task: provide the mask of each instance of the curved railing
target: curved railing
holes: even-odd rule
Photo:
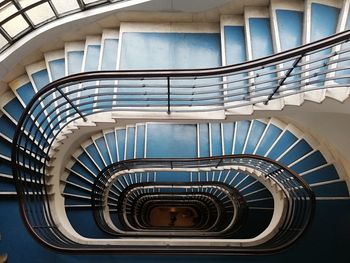
[[[35,234],[45,240],[46,231],[44,225],[53,232],[55,228],[55,221],[50,212],[49,206],[48,187],[46,183],[47,166],[51,149],[62,129],[72,122],[79,119],[87,120],[90,115],[105,112],[121,111],[156,112],[166,112],[170,114],[178,112],[205,112],[223,110],[250,105],[267,103],[272,100],[297,94],[317,91],[324,92],[336,88],[348,88],[350,73],[349,46],[347,42],[350,36],[350,31],[346,31],[319,41],[268,57],[235,65],[211,69],[124,71],[87,72],[66,77],[53,82],[40,90],[30,101],[19,120],[13,140],[12,155],[12,169],[25,220]],[[58,240],[56,235],[53,239],[45,241],[59,249],[69,249],[68,243],[74,247],[81,247],[62,235]],[[65,246],[61,248],[63,239]]]
[[[3,0],[0,4],[0,9],[2,13],[2,20],[0,20],[0,35],[4,42],[0,47],[0,53],[4,52],[8,48],[23,37],[44,25],[61,18],[80,12],[88,10],[105,5],[114,3],[130,1],[131,0],[97,0],[86,3],[82,0],[59,1],[45,0],[39,0],[34,2],[30,1],[23,5],[23,1],[13,0]]]
[[[120,169],[119,164],[115,164],[113,169],[112,165],[102,171],[96,180],[92,192],[92,198],[91,200],[95,221],[101,230],[109,234],[120,236],[189,236],[193,237],[200,236],[220,236],[231,235],[244,224],[247,212],[247,207],[244,198],[240,195],[236,189],[222,182],[192,182],[188,181],[180,183],[176,182],[168,183],[154,182],[134,183],[124,188],[118,198],[118,214],[120,218],[119,222],[127,223],[126,208],[126,201],[131,197],[134,202],[144,189],[152,190],[152,194],[156,194],[161,189],[171,191],[167,194],[178,193],[174,196],[185,194],[185,189],[189,188],[198,190],[197,194],[209,195],[212,200],[217,203],[217,208],[218,212],[215,223],[207,229],[198,231],[191,229],[187,231],[174,231],[167,228],[166,232],[149,229],[143,230],[134,228],[128,223],[129,227],[121,229],[121,227],[114,224],[111,220],[106,220],[105,211],[106,206],[104,202],[108,199],[108,192],[113,181],[110,180],[112,175],[110,172],[115,171],[119,172],[124,170],[124,168]],[[214,194],[209,194],[209,190],[214,190],[219,191],[221,195],[221,202],[228,202],[231,204],[228,209],[231,211],[226,211],[220,204]],[[154,161],[142,166],[144,170],[153,167]],[[221,219],[231,212],[230,218],[227,223]],[[169,168],[165,165],[160,167],[163,161],[156,163],[156,167]],[[111,222],[111,227],[107,222]],[[119,176],[112,180],[118,179]],[[163,192],[158,194],[165,194]]]
[[[188,159],[144,159],[126,160],[110,166],[96,179],[92,194],[92,204],[96,222],[103,222],[103,191],[109,179],[108,174],[133,169],[140,169],[145,167],[162,168],[189,168],[194,167],[199,168],[236,166],[250,168],[258,172],[263,181],[270,180],[282,190],[285,204],[280,209],[284,211],[278,223],[262,240],[258,239],[256,245],[250,243],[246,245],[244,241],[225,238],[220,240],[225,245],[215,245],[215,242],[209,247],[194,243],[189,247],[185,247],[187,253],[202,253],[204,248],[207,253],[231,253],[248,254],[273,253],[283,250],[292,244],[299,238],[309,225],[313,216],[315,201],[314,195],[311,189],[299,176],[289,169],[267,158],[251,155],[237,155],[235,156],[228,156]],[[183,251],[184,247],[176,245],[176,240],[164,238],[168,245],[167,248],[160,244],[149,247],[146,242],[144,247],[140,245],[140,236],[134,239],[135,245],[130,244],[130,236],[139,236],[133,233],[128,237],[129,245],[125,246],[118,244],[113,245],[112,241],[106,245],[102,242],[92,242],[82,243],[69,239],[62,231],[62,226],[58,226],[51,213],[52,208],[45,191],[34,193],[22,188],[24,192],[21,201],[22,212],[28,227],[34,236],[46,245],[62,251],[79,252],[86,251],[93,252],[123,251],[133,252],[138,251],[156,253]],[[31,182],[36,185],[35,190],[41,187],[30,178]],[[27,173],[21,173],[23,179]],[[122,237],[121,241],[126,240]]]
[[[26,114],[30,111],[35,112],[36,116],[31,116],[49,137],[58,133],[62,126],[57,123],[66,123],[71,119],[84,118],[95,113],[111,111],[165,112],[169,113],[184,112],[204,112],[226,110],[257,104],[266,104],[271,100],[308,92],[329,90],[339,88],[347,88],[350,76],[349,55],[350,50],[348,45],[344,43],[349,39],[350,31],[346,31],[320,41],[268,57],[236,65],[209,69],[183,70],[152,70],[142,71],[132,70],[87,72],[69,76],[52,82],[38,92],[26,109]],[[46,125],[48,121],[51,122],[50,128]],[[23,124],[28,121],[22,120]]]
[[[299,176],[289,169],[267,158],[253,155],[234,155],[230,156],[222,156],[212,157],[176,159],[144,159],[126,160],[119,163],[109,165],[99,174],[95,180],[92,193],[92,205],[96,222],[105,232],[114,233],[105,221],[104,209],[105,209],[104,201],[106,197],[108,186],[117,177],[113,178],[115,175],[120,176],[125,171],[144,169],[158,169],[162,170],[171,169],[196,169],[207,168],[234,167],[242,167],[251,168],[261,173],[260,181],[265,181],[269,179],[278,185],[282,190],[287,201],[288,215],[284,222],[279,228],[278,233],[273,237],[262,245],[260,243],[257,247],[242,248],[238,249],[232,246],[232,251],[243,253],[245,252],[250,253],[268,251],[277,251],[290,245],[303,233],[309,223],[313,213],[314,205],[314,195],[310,188]],[[239,206],[241,219],[245,218],[244,211],[244,206],[241,202]],[[235,199],[240,200],[240,195],[235,194]],[[219,247],[212,247],[213,250],[220,251]],[[238,220],[238,225],[243,224],[242,220]],[[198,182],[200,185],[204,182]],[[213,184],[216,182],[208,182]]]

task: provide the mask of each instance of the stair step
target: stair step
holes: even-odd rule
[[[223,121],[226,115],[237,115],[239,119],[252,114],[267,115],[261,111],[282,111],[286,105],[303,106],[304,101],[322,103],[327,97],[343,102],[350,96],[350,87],[346,81],[330,81],[323,83],[320,76],[313,77],[313,72],[303,74],[306,79],[303,83],[306,93],[294,94],[300,90],[280,91],[275,95],[283,98],[272,99],[266,106],[264,98],[254,98],[262,89],[271,92],[276,84],[275,78],[283,76],[293,61],[281,65],[223,78],[224,94],[237,99],[233,92],[240,91],[240,98],[255,105],[240,106],[237,102],[225,102],[224,107],[233,107],[219,113],[188,116],[184,114],[163,116],[180,120],[176,123],[140,123],[125,125],[132,122],[121,120],[160,118],[164,115],[151,116],[154,113],[134,113],[124,112],[90,114],[85,121],[78,119],[68,124],[55,139],[49,155],[52,159],[47,163],[48,195],[56,194],[52,182],[60,176],[59,184],[66,208],[68,219],[81,217],[91,206],[91,190],[98,173],[109,165],[125,160],[148,158],[185,157],[191,158],[238,154],[254,154],[272,159],[288,167],[300,175],[312,188],[316,195],[316,200],[348,200],[349,194],[346,182],[340,178],[336,168],[338,163],[323,145],[296,128],[275,118],[230,122],[232,116]],[[243,15],[223,15],[220,19],[220,36],[217,26],[208,25],[162,24],[121,23],[121,29],[105,29],[100,36],[87,36],[84,41],[68,42],[63,49],[44,53],[44,60],[26,66],[26,74],[17,78],[9,84],[11,90],[0,97],[0,177],[11,182],[11,143],[18,120],[31,98],[47,84],[57,79],[77,73],[99,70],[125,70],[143,68],[191,68],[195,67],[208,68],[228,65],[241,63],[264,57],[306,44],[348,28],[350,1],[332,1],[328,2],[312,0],[301,1],[271,0],[269,7],[246,6]],[[265,228],[272,216],[274,205],[273,197],[263,184],[255,179],[264,180],[282,199],[282,191],[273,179],[265,177],[263,172],[244,166],[231,167],[218,165],[217,169],[203,167],[191,172],[169,172],[152,172],[148,169],[136,169],[115,179],[108,197],[110,211],[114,211],[120,191],[128,185],[143,182],[211,182],[215,180],[229,184],[244,196],[253,215],[248,219],[248,224]],[[84,128],[100,126],[109,128],[98,130],[82,143],[77,151],[71,157],[62,174],[58,175],[53,167],[57,164],[57,153],[64,141]],[[100,94],[128,90],[121,85],[93,90],[84,90],[75,95],[79,102],[92,102],[107,109],[118,106],[118,96],[108,96],[109,102],[95,102]],[[50,142],[48,135],[55,122],[47,132],[43,132],[50,120],[47,108],[44,115],[34,125],[38,127],[44,140],[41,146]],[[340,88],[319,89],[318,84],[305,84],[316,79],[324,86],[345,85]],[[67,93],[87,84],[80,83],[63,88]],[[14,189],[0,189],[0,195],[16,195]],[[106,79],[95,84],[121,84]],[[266,72],[277,69],[282,71],[262,76]],[[341,63],[323,68],[347,66]],[[204,119],[193,124],[189,119]],[[31,141],[35,150],[38,138]],[[249,82],[239,79],[251,76]],[[243,237],[254,234],[241,232]],[[155,40],[165,46],[154,45]],[[218,121],[205,122],[206,118]],[[249,88],[239,88],[249,83]],[[311,66],[304,66],[301,70],[306,70]],[[170,51],[173,56],[166,60]],[[297,75],[289,79],[296,79],[301,77]],[[66,114],[75,112],[70,108]],[[56,122],[67,116],[63,114]],[[266,80],[269,84],[258,84]],[[338,46],[331,51],[341,50]],[[313,59],[310,55],[305,61]],[[212,51],[221,50],[222,54]],[[58,95],[53,94],[48,100]],[[85,106],[78,106],[82,111]],[[320,64],[318,71],[324,67]],[[141,38],[145,41],[134,41]],[[350,44],[344,44],[348,49]],[[192,82],[198,84],[200,80]]]

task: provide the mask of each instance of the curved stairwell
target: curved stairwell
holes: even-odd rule
[[[345,174],[339,161],[334,159],[326,145],[286,120],[270,117],[269,113],[284,110],[286,106],[303,107],[307,101],[321,103],[330,99],[345,103],[350,94],[349,81],[348,43],[345,32],[341,41],[330,44],[326,48],[287,59],[267,58],[271,63],[244,68],[243,63],[234,74],[221,73],[208,76],[171,78],[137,77],[118,78],[112,75],[100,78],[90,75],[90,81],[75,80],[33,102],[35,108],[29,117],[22,117],[22,135],[16,145],[12,145],[17,125],[21,120],[21,115],[34,96],[49,84],[62,78],[85,72],[161,69],[188,69],[213,68],[260,59],[262,64],[266,57],[323,39],[337,33],[350,29],[350,1],[294,1],[271,0],[268,7],[245,7],[243,15],[221,15],[220,26],[207,23],[200,24],[142,23],[122,23],[118,29],[106,29],[99,35],[89,35],[82,41],[67,42],[62,49],[43,54],[43,60],[26,66],[26,73],[9,83],[10,89],[0,97],[0,196],[9,199],[17,196],[13,178],[13,149],[17,148],[16,159],[19,173],[28,173],[28,178],[19,176],[17,188],[22,198],[36,205],[24,205],[25,212],[36,214],[29,223],[39,229],[42,216],[49,224],[63,222],[73,238],[61,237],[71,243],[103,241],[99,246],[127,234],[138,236],[155,237],[164,235],[164,231],[145,231],[150,222],[143,217],[130,217],[132,213],[149,210],[143,206],[150,200],[173,203],[174,191],[205,211],[216,211],[218,220],[209,217],[207,225],[198,225],[197,236],[208,235],[211,226],[217,233],[220,223],[227,226],[231,219],[230,209],[236,211],[234,202],[227,207],[219,208],[216,199],[229,203],[229,187],[244,199],[247,212],[241,225],[234,225],[226,237],[234,239],[253,239],[266,231],[275,219],[274,214],[279,208],[288,209],[281,204],[288,198],[280,193],[285,188],[275,186],[276,182],[259,178],[256,172],[245,166],[194,168],[175,171],[168,167],[163,171],[142,168],[110,178],[104,193],[105,207],[97,214],[92,212],[94,204],[92,199],[97,180],[106,168],[120,162],[138,159],[167,158],[201,158],[226,156],[253,155],[267,158],[289,169],[302,178],[314,193],[316,214],[312,221],[315,226],[322,224],[323,218],[317,216],[317,211],[323,211],[333,205],[346,206],[350,198]],[[45,200],[53,207],[54,215],[43,213],[38,204]],[[182,229],[174,233],[186,237],[190,231]],[[128,201],[124,196],[132,194],[137,202]],[[249,120],[237,120],[246,115],[252,115]],[[170,94],[168,90],[170,83],[176,92]],[[347,214],[339,208],[338,217]],[[34,230],[41,234],[45,235],[43,230]],[[82,112],[85,121],[77,113]],[[255,115],[264,117],[256,120]]]
[[[319,145],[308,136],[304,134],[292,125],[288,125],[275,119],[266,119],[264,120],[240,121],[231,123],[167,124],[148,123],[102,131],[94,135],[80,146],[72,156],[70,161],[66,167],[66,171],[61,180],[63,195],[68,218],[72,218],[74,228],[79,229],[83,227],[74,216],[78,218],[91,217],[91,204],[90,197],[95,179],[104,168],[116,162],[135,158],[188,157],[205,157],[238,154],[254,154],[275,160],[297,172],[312,188],[321,206],[321,200],[330,200],[349,197],[346,182],[340,178],[332,161],[325,158]],[[268,217],[272,214],[270,201],[272,197],[267,189],[255,179],[243,173],[216,170],[203,172],[194,172],[178,179],[173,178],[174,182],[187,180],[201,182],[210,182],[215,181],[227,183],[239,191],[246,200],[250,210]],[[123,176],[114,187],[109,205],[113,207],[114,200],[118,199],[123,188],[130,184],[153,181],[162,182],[168,182],[170,174],[166,174],[164,179],[155,172],[138,172]],[[84,226],[85,231],[79,230],[80,234],[98,232],[92,221]],[[251,217],[261,222],[261,218],[256,215]],[[186,135],[186,139],[181,137]]]

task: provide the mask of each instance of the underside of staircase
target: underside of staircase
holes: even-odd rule
[[[349,127],[350,63],[350,0],[310,0],[300,1],[272,0],[265,2],[243,3],[240,12],[236,1],[207,2],[201,11],[196,0],[189,12],[179,11],[192,5],[178,1],[149,1],[131,1],[125,10],[112,11],[114,2],[91,34],[73,27],[68,41],[59,40],[54,49],[38,47],[31,59],[28,51],[20,60],[20,47],[4,46],[2,61],[20,61],[11,72],[0,71],[6,84],[0,93],[0,255],[12,262],[56,260],[60,262],[109,262],[113,260],[160,261],[213,262],[243,261],[293,262],[297,260],[342,261],[349,243],[350,198],[349,194],[350,144],[345,128]],[[14,42],[29,41],[30,35],[42,29],[39,38],[45,38],[45,28],[56,21],[46,23]],[[86,21],[92,19],[94,7],[86,3]],[[157,255],[155,260],[148,253],[180,255]],[[169,8],[170,2],[173,10],[167,13],[160,10]],[[69,32],[69,22],[65,22],[64,30]],[[154,6],[160,6],[158,10],[147,10]]]

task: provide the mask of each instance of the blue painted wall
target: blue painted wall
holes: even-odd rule
[[[147,33],[127,32],[123,34],[122,47],[120,66],[121,69],[163,69],[186,68],[196,68],[215,67],[221,65],[220,36],[218,33]]]
[[[146,154],[147,158],[168,158],[166,157],[176,158],[197,157],[197,142],[196,125],[182,125],[160,124],[149,124],[147,134],[147,152]]]
[[[268,56],[273,54],[273,46],[271,30],[270,22],[270,18],[249,18],[249,24],[251,41],[252,59],[257,59]],[[274,74],[270,74],[264,75],[266,72],[274,70],[274,67],[268,67],[268,68],[260,70],[255,71],[255,75],[256,73],[262,76],[255,78],[254,82],[263,82],[264,84],[255,85],[255,91],[259,92],[259,91],[264,93],[268,92],[272,92],[273,90],[272,86],[276,84],[276,82],[272,80],[277,76]],[[265,83],[269,80],[270,82]]]
[[[241,63],[246,61],[246,45],[244,31],[244,26],[224,26],[225,49],[226,63],[228,65]],[[239,81],[239,80],[247,76],[247,74],[240,74],[233,76],[228,76],[228,81],[232,82],[227,85],[227,94],[234,96],[230,99],[235,99],[239,100],[243,98],[248,91],[248,88],[241,88],[247,84],[247,80]]]
[[[276,10],[277,21],[280,40],[281,46],[282,51],[286,50],[302,45],[303,22],[303,13],[298,11],[284,10]]]
[[[267,56],[273,53],[272,37],[271,34],[270,22],[269,18],[250,18],[249,21],[250,30],[250,34],[252,46],[253,59],[255,59]]]
[[[340,13],[340,9],[335,7],[321,4],[313,3],[311,6],[311,42],[324,38],[333,34],[337,31],[336,30],[338,19]],[[309,73],[311,76],[315,73],[322,73],[320,72],[325,71],[329,68],[324,66],[323,67],[323,63],[328,63],[327,58],[317,63],[313,63],[313,67],[316,67],[317,69]],[[323,80],[325,79],[325,75],[320,75],[316,77],[310,78],[311,81],[319,81],[314,85],[323,85]],[[331,49],[326,49],[311,56],[311,59],[313,59],[317,56],[323,56],[331,52]]]
[[[340,9],[335,7],[314,3],[311,6],[311,41],[315,41],[333,34],[335,33],[338,20],[339,12],[340,14]]]
[[[350,221],[350,201],[318,201],[315,217],[323,219],[314,221],[310,228],[298,242],[288,250],[279,254],[266,256],[183,256],[175,255],[163,256],[141,255],[119,255],[65,255],[48,250],[36,243],[27,232],[20,218],[18,208],[17,201],[1,199],[0,204],[0,209],[7,212],[0,214],[0,231],[1,235],[0,246],[0,253],[6,252],[9,257],[9,262],[13,262],[17,263],[28,262],[44,263],[51,262],[69,263],[76,262],[94,262],[98,263],[105,262],[109,262],[152,263],[164,262],[173,263],[182,262],[195,263],[220,262],[224,263],[239,262],[246,263],[265,262],[278,263],[283,262],[287,263],[291,262],[347,262],[348,252],[348,245],[350,242],[350,230],[347,226]]]
[[[120,69],[175,69],[206,68],[217,67],[221,65],[221,52],[220,35],[217,33],[178,33],[124,32],[122,38],[120,65]],[[211,92],[210,95],[205,94],[189,95],[172,95],[172,105],[177,104],[184,104],[188,105],[193,104],[199,105],[204,102],[205,103],[211,102],[220,104],[223,100],[217,99],[206,100],[202,102],[198,101],[195,102],[187,101],[176,102],[176,99],[195,97],[200,98],[221,95],[221,86],[214,86],[200,89],[182,88],[175,89],[179,93],[189,91],[202,91]],[[215,83],[218,79],[208,80],[189,80],[187,79],[170,83],[180,85],[194,85]],[[160,92],[166,94],[167,88],[136,88],[132,91],[145,92]],[[147,103],[151,105],[167,105],[166,96],[152,95],[147,98],[160,98],[164,101],[153,101]],[[147,81],[146,85],[162,85],[166,87],[166,80],[155,80],[151,81]],[[123,103],[122,99],[132,99],[132,96],[125,95],[121,95],[117,97],[120,99],[119,104]],[[129,88],[123,88],[121,84],[120,92],[128,92]],[[120,81],[119,83],[133,84],[133,82]],[[140,104],[136,97],[134,104]]]

